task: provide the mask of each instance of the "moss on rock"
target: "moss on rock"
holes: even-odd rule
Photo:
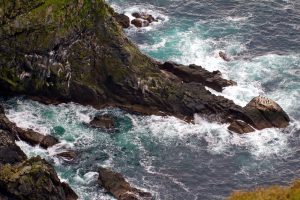
[[[259,188],[252,191],[247,192],[245,191],[238,191],[233,193],[228,199],[229,200],[299,200],[300,198],[300,181],[295,181],[295,182],[291,184],[292,185],[286,187],[278,186],[274,186],[263,188]]]

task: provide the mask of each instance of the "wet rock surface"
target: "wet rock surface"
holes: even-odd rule
[[[97,115],[99,116],[95,116],[94,118],[89,124],[92,128],[109,129],[113,129],[115,126],[115,120],[112,116],[108,115]]]
[[[22,16],[16,12],[14,7],[9,7],[4,11],[6,15],[0,19],[6,23],[0,24],[0,86],[0,94],[7,94],[16,95],[23,94],[41,99],[45,102],[67,102],[72,101],[86,105],[91,105],[95,107],[115,106],[131,111],[146,114],[171,115],[185,119],[191,119],[197,113],[209,120],[227,124],[233,120],[242,120],[257,129],[272,127],[286,127],[288,123],[287,117],[280,117],[280,111],[264,111],[250,105],[244,108],[237,105],[232,101],[220,96],[215,95],[206,90],[206,86],[220,92],[224,87],[235,85],[235,82],[222,78],[219,71],[210,72],[197,65],[184,66],[169,62],[165,63],[158,62],[141,53],[135,45],[127,39],[115,18],[115,13],[104,1],[100,0],[94,2],[86,1],[81,2],[65,1],[58,5],[52,7],[51,12],[46,12],[49,6],[56,3],[48,1],[45,6],[43,1],[37,1],[37,12],[29,12],[36,8],[29,6],[22,1],[20,7],[27,7],[22,10]],[[149,22],[153,20],[150,16],[140,13],[139,19]],[[38,136],[34,141],[39,140]],[[6,17],[12,15],[16,17]]]
[[[244,133],[249,133],[255,131],[255,129],[254,129],[246,123],[243,121],[237,120],[233,122],[232,122],[228,128],[228,130],[232,131],[233,132],[241,134]]]
[[[16,127],[14,123],[10,122],[6,117],[3,109],[0,104],[0,199],[7,200],[23,200],[21,199],[35,200],[39,199],[44,200],[52,199],[53,200],[75,200],[78,198],[74,191],[65,183],[61,183],[53,167],[44,160],[39,157],[28,159],[20,147],[16,145],[15,140],[18,139],[19,134],[22,129]],[[41,139],[37,137],[26,142],[39,141],[35,138]]]
[[[151,200],[153,196],[149,193],[133,187],[130,185],[120,173],[114,172],[109,169],[104,168],[100,168],[98,181],[100,185],[100,186],[104,187],[107,191],[113,194],[113,196],[119,200]]]
[[[34,146],[37,145],[42,145],[40,146],[46,149],[59,143],[58,139],[50,135],[46,135],[46,136],[31,129],[24,129],[17,127],[18,126],[14,123],[8,120],[3,111],[1,114],[0,112],[0,129],[2,129],[7,131],[13,134],[15,138],[19,138],[24,141]]]
[[[188,83],[193,82],[200,83],[215,90],[219,92],[222,92],[223,88],[226,87],[236,85],[237,83],[231,80],[227,80],[222,78],[222,75],[220,71],[216,71],[210,72],[201,67],[202,66],[192,65],[186,66],[177,64],[172,62],[165,62],[159,66],[160,68],[161,69],[169,72],[172,73],[178,77],[184,82]]]

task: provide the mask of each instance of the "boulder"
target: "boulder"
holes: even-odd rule
[[[140,28],[144,26],[144,20],[140,19],[134,19],[131,21],[131,25],[132,24],[137,27]]]
[[[280,128],[284,128],[288,126],[290,121],[289,117],[283,109],[274,101],[266,97],[259,96],[252,99],[244,108],[244,112],[245,118],[247,121],[246,122],[252,125],[257,129],[260,130],[266,128],[273,128],[271,127]]]
[[[117,22],[124,28],[129,28],[130,26],[130,18],[124,14],[117,14],[114,16]]]
[[[130,185],[120,173],[114,172],[108,169],[102,168],[99,171],[99,176],[98,180],[100,185],[113,195],[116,199],[121,200],[151,200],[153,196],[149,193],[133,187]]]
[[[142,17],[141,13],[137,12],[133,12],[135,13],[132,13],[132,16],[136,18],[142,18]]]
[[[56,173],[53,167],[44,160],[39,157],[36,157],[14,165],[8,164],[4,165],[0,167],[0,190],[4,195],[9,197],[13,199],[40,200],[75,200],[79,198],[74,191],[66,184],[61,182]]]
[[[152,15],[144,13],[143,13],[136,12],[132,13],[132,16],[138,19],[142,19],[148,21],[150,23],[154,22],[155,20],[156,22],[159,21],[152,16]]]
[[[89,124],[90,126],[94,128],[109,129],[113,129],[115,126],[115,121],[113,117],[109,115],[105,114],[107,115],[103,115],[95,116],[94,118]]]
[[[241,134],[246,133],[254,132],[256,130],[254,129],[249,125],[243,121],[239,120],[236,120],[232,122],[228,128],[230,131]]]

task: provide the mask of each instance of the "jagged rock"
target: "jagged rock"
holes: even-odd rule
[[[109,115],[101,115],[99,116],[95,116],[93,120],[89,123],[90,126],[94,128],[111,129],[113,129],[115,126],[115,121],[113,117]]]
[[[53,167],[39,157],[27,160],[27,157],[15,142],[17,134],[20,133],[20,130],[16,125],[12,123],[5,117],[3,109],[0,104],[0,200],[17,200],[21,199],[32,200],[46,200],[50,199],[55,200],[76,200],[78,197],[70,187],[65,183],[61,183],[55,172]],[[36,139],[32,139],[33,143],[37,141]]]
[[[115,18],[120,25],[124,28],[129,28],[130,26],[130,18],[124,14],[117,14],[116,13]]]
[[[27,158],[26,156],[20,148],[20,147],[15,144],[15,139],[13,135],[6,131],[0,130],[0,166],[4,164],[14,164],[23,161]]]
[[[74,160],[77,156],[76,152],[69,150],[67,151],[56,154],[56,156],[60,157],[69,161],[70,161]]]
[[[24,129],[17,127],[18,126],[14,123],[8,120],[9,119],[5,116],[4,112],[0,113],[0,129],[6,130],[7,131],[11,133],[17,138],[17,137],[33,146],[38,145],[40,144],[43,148],[47,148],[59,143],[58,139],[50,135],[46,135],[46,136],[31,129]],[[0,107],[1,109],[1,105]]]
[[[244,108],[245,112],[244,112],[248,120],[247,122],[251,124],[257,129],[261,130],[261,129],[274,127],[279,128],[283,128],[287,127],[290,121],[289,117],[281,107],[274,101],[270,99],[265,97],[259,96],[260,97],[256,97],[249,102]]]
[[[74,200],[78,199],[78,198],[74,191],[65,183],[61,183],[53,167],[44,160],[39,157],[35,157],[18,164],[13,165],[7,164],[0,167],[0,190],[4,195],[12,198],[12,199],[41,200]]]
[[[240,134],[253,132],[256,130],[254,129],[249,125],[243,121],[237,120],[235,121],[233,121],[228,128],[229,130]]]
[[[18,8],[7,6],[4,11],[5,15],[0,16],[0,46],[0,94],[24,95],[42,97],[52,101],[67,102],[71,101],[96,107],[115,106],[128,110],[145,114],[172,115],[181,118],[190,119],[197,113],[209,120],[227,123],[233,120],[242,120],[258,129],[266,127],[284,127],[286,123],[278,124],[278,118],[267,115],[263,116],[259,110],[250,107],[244,108],[237,105],[232,101],[220,96],[216,96],[206,90],[205,85],[221,92],[223,87],[234,85],[235,82],[223,79],[218,71],[214,72],[209,72],[195,65],[185,66],[173,64],[174,74],[166,69],[164,64],[158,62],[141,53],[138,49],[125,35],[114,17],[115,13],[103,0],[87,1],[89,0],[75,1],[68,0],[59,2],[47,0],[36,0],[34,4],[23,1],[9,0],[4,0],[6,4],[18,5]],[[258,122],[261,117],[269,119],[262,123]],[[22,79],[22,74],[31,74]]]
[[[202,83],[202,84],[211,88],[219,92],[221,92],[225,86],[226,87],[236,85],[236,82],[229,80],[223,79],[221,76],[221,72],[219,71],[210,72],[206,70],[200,66],[195,65],[185,66],[181,65],[171,62],[164,62],[166,63],[159,65],[160,69],[170,72],[177,76],[183,81],[187,83],[193,82]]]
[[[113,194],[113,196],[119,200],[151,200],[153,196],[149,193],[133,187],[128,183],[120,173],[116,173],[108,169],[102,168],[99,171],[99,179],[98,177],[99,184],[109,192]]]

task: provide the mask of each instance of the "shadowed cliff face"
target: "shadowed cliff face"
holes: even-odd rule
[[[264,126],[257,124],[262,113],[253,111],[249,114],[247,110],[236,105],[231,101],[223,97],[215,96],[205,89],[205,85],[218,90],[235,83],[221,78],[220,72],[209,72],[199,66],[191,66],[185,70],[182,66],[173,64],[172,71],[167,65],[159,63],[144,55],[124,35],[121,28],[114,19],[115,13],[103,0],[82,0],[72,1],[68,0],[60,1],[53,0],[13,1],[3,0],[0,6],[0,94],[23,94],[36,97],[40,100],[73,101],[98,107],[113,105],[132,111],[148,114],[170,114],[175,116],[192,118],[196,112],[209,119],[225,122],[230,122],[234,119],[242,119],[256,128],[283,127],[287,125],[289,120],[282,126],[270,123]],[[201,81],[196,81],[200,75]]]

